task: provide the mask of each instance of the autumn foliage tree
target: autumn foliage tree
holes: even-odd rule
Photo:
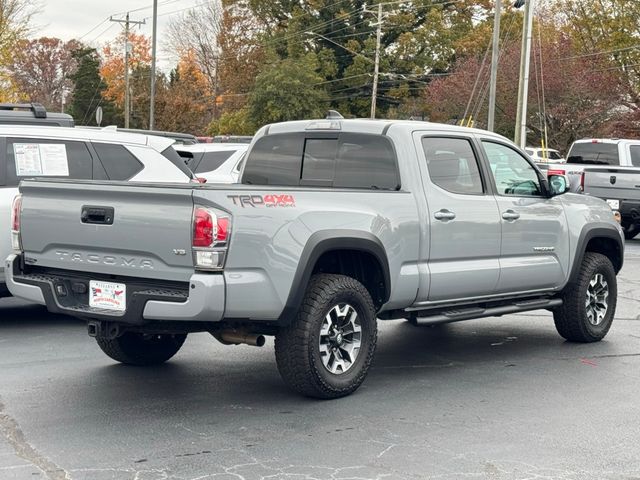
[[[21,40],[17,45],[9,69],[14,82],[21,93],[21,99],[30,102],[39,102],[49,109],[59,109],[64,96],[71,91],[72,83],[69,77],[77,68],[77,60],[72,53],[81,47],[80,43],[74,40],[65,42],[57,38],[43,37],[35,40]]]
[[[161,91],[161,97],[158,107],[157,127],[163,130],[188,132],[194,134],[204,135],[212,114],[212,106],[214,102],[214,98],[210,89],[208,78],[202,71],[198,62],[196,52],[189,51],[184,53],[180,59],[176,68],[170,74],[168,84]]]
[[[124,31],[112,42],[108,44],[103,48],[102,55],[103,60],[100,69],[100,73],[106,83],[107,87],[104,92],[104,96],[112,101],[120,109],[124,111],[125,84],[125,36]],[[130,32],[128,41],[129,47],[129,66],[130,72],[140,72],[151,65],[151,49],[149,39],[143,35]]]
[[[545,34],[541,36],[542,43],[534,48],[528,97],[529,105],[527,121],[529,133],[527,141],[531,144],[539,144],[546,122],[550,146],[565,151],[575,139],[606,133],[607,125],[621,115],[619,110],[621,94],[619,78],[615,70],[607,60],[576,56],[573,41],[565,36]],[[450,123],[460,121],[467,112],[466,119],[473,118],[476,126],[485,128],[487,115],[488,64],[482,62],[482,57],[472,56],[460,60],[448,75],[432,80],[424,91],[425,110],[432,121]],[[501,57],[497,91],[496,120],[496,131],[508,137],[513,137],[516,113],[520,53],[519,44],[515,42],[504,47]],[[544,104],[542,100],[542,90],[544,86]]]

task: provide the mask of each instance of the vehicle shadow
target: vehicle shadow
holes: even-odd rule
[[[76,324],[80,321],[67,316],[51,314],[47,310],[45,306],[24,302],[11,298],[0,299],[0,330],[6,328],[25,327],[23,328],[31,327],[36,328],[45,326],[67,324]]]
[[[375,360],[368,377],[361,389],[353,395],[336,401],[338,405],[382,400],[391,392],[398,396],[407,391],[424,390],[425,395],[433,389],[449,389],[452,385],[485,384],[488,389],[498,380],[505,389],[511,381],[521,383],[529,371],[548,367],[551,362],[558,370],[580,368],[582,358],[619,354],[616,342],[607,341],[589,345],[570,344],[557,335],[550,319],[545,318],[531,325],[524,316],[520,324],[509,321],[472,322],[434,327],[414,327],[408,323],[393,322],[382,330]],[[150,408],[161,408],[163,415],[174,420],[199,417],[222,412],[216,423],[233,425],[239,415],[246,416],[295,412],[319,413],[327,407],[327,403],[301,397],[286,388],[279,376],[269,343],[263,350],[246,347],[224,347],[238,350],[225,357],[225,348],[215,349],[220,355],[203,358],[181,353],[167,364],[155,367],[134,367],[112,364],[75,372],[72,377],[63,379],[57,388],[64,389],[66,383],[77,385],[85,381],[92,386],[70,400],[74,409],[101,409],[128,412],[126,417]]]

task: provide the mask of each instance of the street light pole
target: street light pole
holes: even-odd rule
[[[527,113],[528,91],[530,68],[530,62],[533,20],[533,0],[527,0],[525,7],[520,69],[518,100],[517,112],[514,142],[522,148],[526,147]]]
[[[490,86],[488,114],[488,122],[487,127],[489,131],[495,131],[495,112],[496,104],[497,78],[499,58],[499,42],[500,34],[501,14],[502,4],[501,0],[495,0],[494,28],[493,33],[492,56]]]
[[[150,103],[149,130],[153,130],[155,125],[155,108],[156,74],[156,60],[157,38],[157,30],[158,2],[157,0],[153,0],[153,9],[152,32],[152,57],[151,70]]]
[[[376,119],[377,89],[378,91],[379,68],[380,56],[381,43],[382,23],[382,3],[378,3],[378,11],[376,41],[376,48],[374,68],[373,86],[372,90],[371,111],[371,119]]]

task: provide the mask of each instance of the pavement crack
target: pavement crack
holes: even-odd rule
[[[47,458],[42,455],[30,444],[16,421],[6,413],[4,404],[0,401],[0,432],[14,450],[17,456],[31,463],[45,474],[44,475],[50,480],[70,480],[69,474],[63,469]]]

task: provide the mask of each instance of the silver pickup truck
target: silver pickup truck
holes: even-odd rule
[[[222,343],[264,345],[264,335],[274,335],[277,366],[286,384],[304,395],[320,398],[342,397],[356,390],[367,374],[376,346],[378,320],[404,318],[419,326],[543,309],[553,311],[557,331],[569,341],[592,342],[602,339],[611,327],[617,299],[616,275],[623,265],[624,237],[609,207],[596,197],[568,194],[565,176],[546,178],[523,152],[503,137],[485,131],[419,122],[327,119],[276,124],[262,128],[251,143],[238,185],[173,185],[24,180],[14,206],[12,235],[15,252],[5,261],[9,288],[14,295],[46,305],[50,311],[86,319],[89,333],[107,355],[122,363],[140,365],[164,362],[178,352],[189,332],[209,332]]]
[[[624,229],[625,238],[629,240],[635,238],[640,232],[640,168],[626,167],[589,167],[584,170],[584,193],[598,197],[606,201],[613,210],[619,212],[621,216],[621,223]]]

